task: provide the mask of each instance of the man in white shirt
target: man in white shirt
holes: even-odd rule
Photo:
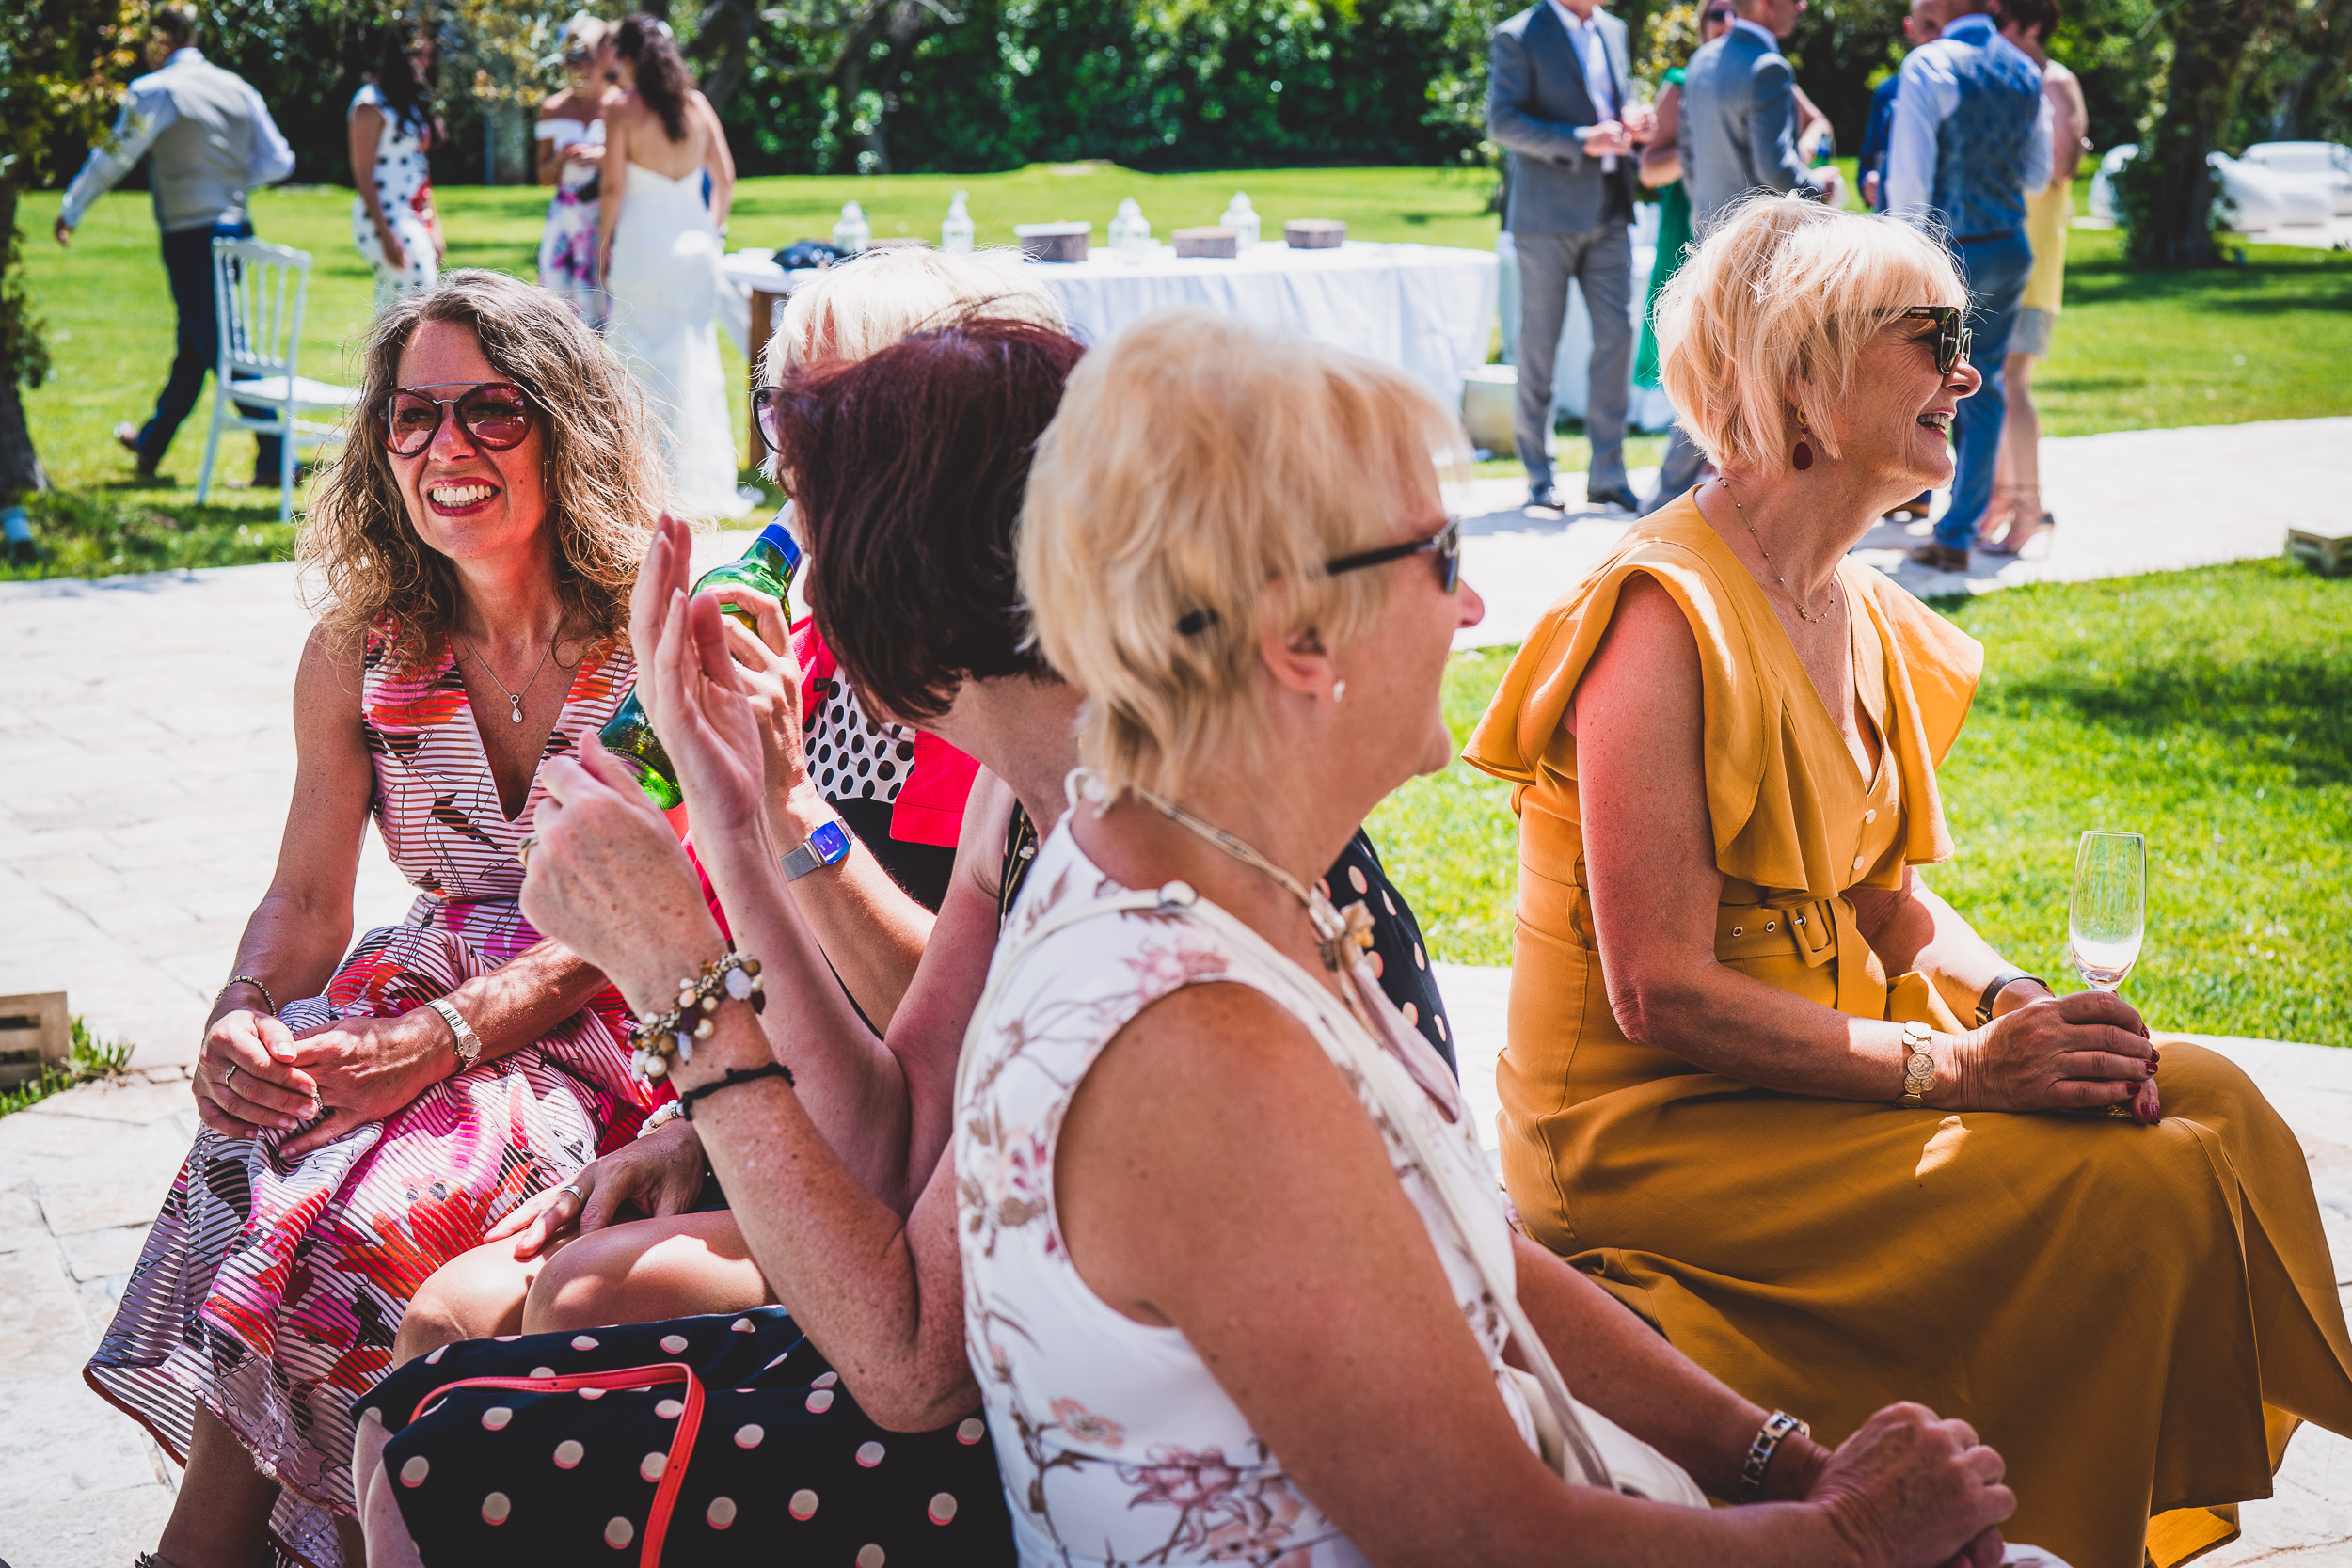
[[[1941,233],[1952,249],[1970,292],[1971,362],[1984,378],[1980,391],[1960,403],[1953,428],[1956,471],[1950,505],[1936,524],[1933,542],[1913,550],[1913,561],[1935,570],[1965,573],[1979,527],[1989,510],[2006,404],[2004,358],[2034,259],[2026,232],[2026,197],[2045,188],[2051,172],[2051,115],[2037,65],[1999,34],[1985,0],[1947,0],[1941,36],[1906,56],[1894,103],[1883,182],[1888,212]]]
[[[1517,350],[1515,443],[1527,473],[1532,505],[1558,507],[1548,439],[1551,432],[1553,372],[1571,281],[1582,289],[1594,334],[1585,421],[1592,453],[1585,492],[1590,502],[1636,510],[1622,457],[1632,354],[1630,218],[1634,152],[1653,123],[1648,108],[1631,103],[1627,29],[1591,0],[1541,0],[1498,25],[1491,39],[1487,119],[1490,136],[1508,152],[1505,230],[1512,235],[1520,282],[1521,325]]]
[[[68,245],[88,206],[148,156],[151,194],[178,320],[176,355],[152,417],[144,426],[119,423],[116,438],[136,455],[139,474],[151,477],[180,425],[194,407],[218,352],[211,245],[215,237],[244,238],[253,234],[246,205],[248,189],[281,180],[294,170],[294,157],[257,92],[235,74],[212,65],[192,46],[196,18],[188,7],[174,3],[157,7],[150,53],[158,69],[130,84],[112,135],[94,149],[66,193],[53,233],[60,245]],[[278,437],[262,436],[256,482],[277,483],[280,460]]]

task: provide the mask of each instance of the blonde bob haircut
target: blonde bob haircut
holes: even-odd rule
[[[1062,333],[1069,329],[1061,304],[1015,253],[1005,249],[956,256],[925,246],[894,246],[868,252],[822,271],[790,293],[763,356],[762,380],[775,385],[793,365],[821,359],[862,360],[916,332],[977,316],[1023,322]]]
[[[496,374],[522,388],[542,435],[548,521],[553,532],[556,586],[568,635],[625,643],[631,588],[669,484],[634,379],[603,340],[554,293],[503,274],[473,268],[446,272],[433,288],[397,300],[376,317],[362,346],[359,393],[340,455],[320,471],[295,546],[306,574],[324,586],[314,606],[331,646],[356,649],[372,629],[387,631],[394,666],[408,669],[436,657],[449,637],[458,599],[456,574],[449,560],[419,537],[383,441],[381,420],[412,335],[427,321],[469,326]]]
[[[1772,477],[1788,468],[1802,412],[1807,440],[1832,458],[1838,456],[1835,415],[1851,394],[1854,365],[1862,349],[1909,308],[1927,305],[1967,306],[1968,296],[1947,254],[1935,240],[1896,218],[1842,212],[1804,198],[1758,195],[1728,208],[1661,294],[1655,320],[1664,388],[1691,438],[1714,463]]]
[[[1193,307],[1146,315],[1080,361],[1032,464],[1018,541],[1019,579],[1040,650],[1057,673],[1088,694],[1080,754],[1115,801],[1138,785],[1178,797],[1212,756],[1260,758],[1265,741],[1259,651],[1261,599],[1276,594],[1283,635],[1311,630],[1333,652],[1364,637],[1385,610],[1397,576],[1385,570],[1327,575],[1324,562],[1389,544],[1406,508],[1431,515],[1439,505],[1439,463],[1464,456],[1457,423],[1421,383],[1387,366],[1293,336],[1270,336],[1230,317]]]

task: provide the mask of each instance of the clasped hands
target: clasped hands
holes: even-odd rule
[[[1634,152],[1655,134],[1655,112],[1646,105],[1627,105],[1620,118],[1602,121],[1578,133],[1587,157],[1620,156]]]
[[[362,1125],[398,1111],[456,1068],[453,1041],[447,1024],[431,1009],[421,1006],[397,1016],[351,1018],[294,1031],[277,1016],[238,1007],[222,1013],[209,1024],[194,1080],[199,1117],[210,1130],[242,1140],[273,1132],[289,1134],[278,1151],[282,1159],[294,1160]]]
[[[1938,1086],[1925,1097],[1928,1104],[1946,1108],[2027,1111],[2128,1106],[2136,1119],[2152,1124],[2162,1117],[2154,1078],[2160,1057],[2137,1011],[2113,993],[2089,990],[2060,998],[2042,991],[1994,1017],[1990,1023],[1961,1035],[1938,1061]]]

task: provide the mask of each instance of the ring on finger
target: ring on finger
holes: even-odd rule
[[[570,1196],[576,1204],[584,1205],[584,1197],[580,1188],[576,1184],[567,1184],[558,1189],[559,1195]]]
[[[516,854],[517,860],[527,871],[530,855],[538,843],[538,833],[527,833],[517,844]]]
[[[239,1064],[233,1062],[229,1065],[226,1072],[222,1074],[218,1081],[221,1085],[226,1085],[233,1079],[239,1069]]]

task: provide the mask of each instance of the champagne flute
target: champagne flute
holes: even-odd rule
[[[2079,841],[2070,901],[2069,923],[2071,958],[2087,986],[2108,992],[2118,990],[2137,961],[2143,942],[2145,919],[2145,840],[2140,833],[2093,831],[2084,832]]]

